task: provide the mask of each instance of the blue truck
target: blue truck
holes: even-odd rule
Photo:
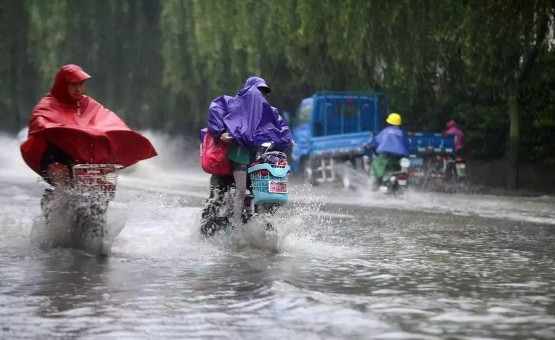
[[[325,182],[338,181],[337,163],[349,162],[355,167],[364,168],[364,159],[370,154],[369,145],[373,138],[382,128],[382,123],[390,112],[388,99],[385,94],[378,92],[354,91],[317,91],[313,96],[302,100],[297,110],[294,122],[293,137],[296,143],[292,150],[290,164],[293,172],[303,173],[306,179],[314,184]],[[417,176],[420,169],[425,167],[429,158],[436,155],[454,153],[452,137],[444,137],[439,134],[414,133],[409,135],[409,141],[411,156],[411,167]]]

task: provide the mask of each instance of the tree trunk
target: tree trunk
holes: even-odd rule
[[[518,84],[516,82],[507,86],[507,101],[509,113],[509,118],[510,126],[508,148],[506,154],[507,167],[508,167],[506,184],[508,188],[514,190],[518,189],[519,185],[518,171],[519,165],[520,125],[520,114],[518,102],[518,95],[519,89]]]
[[[525,56],[516,77],[506,85],[506,91],[509,114],[510,127],[509,142],[506,157],[508,164],[507,185],[509,189],[518,189],[519,185],[518,169],[520,159],[519,155],[520,137],[520,120],[519,101],[518,101],[520,85],[524,83],[529,75],[535,62],[541,45],[545,40],[547,35],[549,19],[547,9],[541,4],[535,9],[537,10],[536,33],[534,41],[528,52]],[[542,2],[537,3],[542,4]]]

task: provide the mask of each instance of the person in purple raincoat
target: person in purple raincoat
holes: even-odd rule
[[[390,113],[386,120],[388,126],[382,130],[370,143],[370,148],[374,149],[378,156],[372,162],[372,171],[373,183],[372,187],[376,191],[383,181],[396,171],[402,170],[399,163],[401,157],[409,157],[408,142],[408,136],[406,132],[402,127],[402,117],[397,113]]]
[[[213,100],[210,106],[207,122],[207,131],[224,142],[231,145],[228,155],[233,167],[233,180],[235,187],[232,227],[239,227],[242,223],[241,214],[246,193],[247,181],[247,170],[257,148],[266,142],[273,142],[273,150],[283,150],[292,144],[292,135],[289,128],[279,114],[277,109],[268,103],[267,98],[271,91],[265,80],[259,77],[254,76],[248,78],[243,87],[235,97],[221,96]],[[216,178],[217,183],[229,182],[229,179],[222,179]],[[218,187],[211,179],[211,188]]]

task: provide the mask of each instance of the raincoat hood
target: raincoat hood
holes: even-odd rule
[[[60,102],[67,105],[78,105],[78,103],[69,95],[68,88],[69,83],[78,83],[90,78],[92,77],[85,72],[84,72],[82,68],[76,65],[69,64],[61,67],[56,76],[53,84],[49,94],[54,97]]]
[[[452,120],[446,123],[446,128],[449,129],[457,126],[457,125],[456,121]]]
[[[240,92],[253,86],[257,87],[258,88],[265,88],[268,92],[269,93],[271,92],[271,88],[269,87],[264,79],[256,76],[254,76],[248,78],[245,83],[242,90]]]

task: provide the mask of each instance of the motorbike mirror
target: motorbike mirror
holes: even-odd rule
[[[272,146],[272,142],[265,142],[260,145],[265,148],[270,148],[268,147]]]
[[[410,164],[410,160],[407,158],[401,158],[400,162],[400,166],[403,168],[409,168]]]

